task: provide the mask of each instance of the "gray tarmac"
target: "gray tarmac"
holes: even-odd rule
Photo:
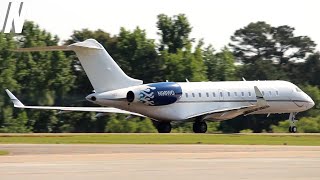
[[[93,180],[106,179],[115,179],[119,180],[126,179],[182,179],[186,180],[203,179],[255,179],[264,180],[275,179],[284,180],[288,179],[292,180],[303,179],[320,180],[320,147],[302,146],[275,146],[253,145],[90,145],[73,145],[59,144],[55,145],[19,144],[0,144],[0,149],[10,151],[10,155],[4,156],[0,156],[0,179],[5,180],[9,179],[26,180],[30,179],[35,180],[49,180],[66,179],[71,180],[75,179],[80,180],[89,179]]]

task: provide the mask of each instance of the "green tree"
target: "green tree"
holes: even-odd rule
[[[187,79],[191,81],[203,81],[207,80],[206,73],[206,67],[204,63],[202,54],[202,50],[199,48],[196,49],[195,52],[191,52],[191,47],[187,47],[184,51],[180,49],[175,53],[169,53],[166,51],[162,51],[160,57],[161,61],[165,62],[164,63],[163,72],[163,76],[165,80],[172,81],[182,82],[186,80]]]
[[[237,70],[238,77],[245,77],[247,81],[248,80],[287,80],[286,73],[282,71],[282,70],[280,67],[276,66],[269,60],[265,60],[263,61],[261,60],[256,62],[252,64],[247,64],[239,65],[238,68],[238,72]]]
[[[10,106],[3,108],[2,109],[2,114],[3,120],[2,124],[0,128],[0,132],[9,133],[22,133],[31,132],[31,128],[27,126],[28,118],[26,112],[23,111],[18,113],[17,117],[12,116],[14,115],[12,107],[8,107]]]
[[[207,75],[209,80],[214,81],[220,81],[235,80],[235,76],[236,70],[235,62],[233,54],[225,47],[223,48],[221,52],[216,53],[211,45],[209,45],[204,51],[203,53],[204,57],[204,62],[207,68]]]
[[[192,53],[191,54],[191,50],[184,52],[191,57],[187,58],[191,61],[186,65],[188,68],[188,72],[187,70],[186,75],[189,74],[192,76],[188,78],[192,81],[206,81],[207,79],[206,67],[204,61],[203,56],[203,52],[202,47],[203,43],[200,41],[198,45],[196,47],[194,52]],[[189,63],[189,67],[188,65]]]
[[[303,65],[303,70],[300,70],[300,72],[296,73],[299,77],[303,78],[302,81],[303,82],[307,82],[311,84],[311,85],[315,85],[320,86],[320,78],[319,80],[320,74],[320,52],[316,52],[318,53],[313,54],[308,57],[306,61]],[[305,74],[302,76],[299,74],[301,73]]]
[[[203,58],[203,49],[202,51],[203,42],[204,41],[200,40],[193,50],[192,45],[193,40],[189,38],[192,28],[185,15],[183,14],[176,15],[172,17],[168,17],[167,15],[161,14],[158,17],[157,28],[158,26],[158,35],[160,35],[160,42],[159,46],[160,56],[160,61],[163,65],[163,76],[165,80],[174,81],[184,81],[187,79],[193,81],[203,81],[207,80],[206,69]]]
[[[14,77],[18,83],[20,88],[16,90],[18,96],[27,104],[54,105],[56,104],[61,105],[62,101],[67,95],[72,86],[74,77],[71,73],[71,61],[67,60],[62,52],[31,52],[27,53],[18,53],[15,65],[16,65],[16,69]],[[17,44],[21,47],[48,46],[57,45],[59,41],[58,36],[53,36],[32,22],[25,22],[22,34],[17,37],[16,36]],[[34,132],[50,132],[53,130],[56,123],[56,118],[54,112],[50,111],[38,111],[28,110],[28,118],[32,123]]]
[[[154,40],[148,39],[146,36],[146,32],[138,27],[132,31],[126,30],[125,28],[121,28],[118,38],[118,42],[116,47],[118,52],[117,61],[121,64],[125,64],[126,68],[124,71],[130,76],[135,78],[144,80],[144,82],[155,82],[161,80],[161,74],[162,76],[161,68],[162,64],[158,58],[155,45]]]
[[[112,115],[105,128],[106,133],[107,132],[116,133],[149,133],[156,132],[156,130],[152,123],[150,119],[143,119],[137,118],[129,119],[121,118],[121,115],[116,115],[118,116]]]
[[[15,59],[13,52],[9,50],[16,48],[15,47],[16,45],[12,34],[6,34],[0,33],[0,91],[0,127],[1,131],[10,132],[12,125],[16,124],[16,117],[14,117],[10,100],[7,96],[4,90],[7,89],[18,89],[19,87],[17,82],[14,76],[16,70]]]
[[[286,25],[275,27],[273,27],[265,22],[259,21],[260,22],[251,23],[245,27],[240,29],[236,30],[234,34],[231,38],[232,42],[230,45],[233,49],[234,54],[237,58],[239,60],[244,63],[253,63],[258,60],[271,60],[277,62],[280,64],[286,64],[290,61],[304,59],[307,53],[312,53],[316,45],[309,37],[305,36],[294,36],[294,28]]]
[[[150,119],[148,118],[143,118],[142,120],[138,119],[137,122],[137,127],[136,132],[139,133],[153,133],[157,132],[157,130]]]
[[[184,14],[179,14],[172,17],[168,17],[168,16],[164,14],[159,14],[158,17],[157,27],[159,30],[158,34],[161,37],[159,50],[161,51],[166,50],[170,53],[175,53],[180,49],[184,48],[186,45],[190,44],[191,40],[189,38],[192,28],[187,18]]]

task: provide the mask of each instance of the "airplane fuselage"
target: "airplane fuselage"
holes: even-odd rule
[[[257,86],[263,94],[263,98],[267,101],[270,107],[249,113],[248,114],[288,113],[305,111],[314,105],[312,99],[295,85],[286,81],[229,81],[225,82],[184,82],[176,83],[176,86],[181,87],[181,94],[177,97],[176,101],[169,104],[157,105],[152,103],[139,100],[135,102],[128,102],[127,96],[128,92],[135,90],[140,91],[158,83],[146,84],[106,92],[90,94],[87,99],[102,106],[110,106],[125,110],[142,114],[151,118],[164,121],[185,120],[196,116],[200,114],[205,114],[216,111],[244,106],[253,105],[257,102],[254,86]],[[221,113],[216,113],[208,119],[217,121],[230,119],[238,115],[234,112],[229,114],[225,112]],[[157,95],[168,96],[176,95],[174,90],[170,90],[170,87],[162,91],[155,92]],[[90,100],[92,96],[96,97],[95,101]],[[162,86],[166,85],[165,81]]]

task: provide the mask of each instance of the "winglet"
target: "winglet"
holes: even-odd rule
[[[5,90],[8,95],[13,103],[14,105],[14,107],[21,107],[19,108],[24,107],[23,103],[20,102],[7,88],[6,90]]]
[[[261,92],[256,85],[255,87],[254,85],[255,95],[256,93],[257,104],[260,108],[261,107],[269,106],[267,102],[264,98]]]

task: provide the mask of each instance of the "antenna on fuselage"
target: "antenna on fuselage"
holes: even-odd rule
[[[189,81],[186,77],[186,80],[185,78],[186,82],[190,82]]]
[[[242,79],[243,81],[247,81],[246,80],[243,76]]]

